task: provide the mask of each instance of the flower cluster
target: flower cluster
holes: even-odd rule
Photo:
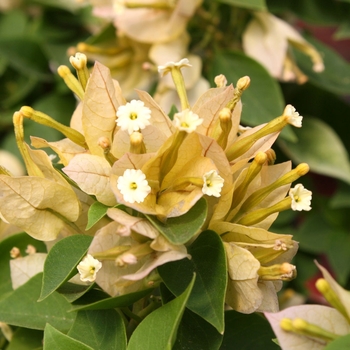
[[[286,210],[310,210],[311,193],[300,184],[291,189],[292,183],[308,172],[308,164],[300,164],[293,170],[290,162],[275,164],[275,154],[271,147],[284,127],[289,124],[300,128],[302,117],[288,104],[280,116],[263,125],[247,129],[240,126],[241,103],[240,98],[250,81],[247,76],[239,80],[234,89],[232,85],[216,87],[205,92],[192,107],[189,103],[181,69],[190,63],[185,59],[177,63],[171,62],[161,67],[161,71],[171,73],[182,108],[171,120],[147,92],[137,91],[139,98],[127,102],[118,83],[112,79],[109,69],[96,61],[91,77],[87,71],[85,56],[80,54],[71,60],[77,71],[78,79],[65,67],[59,67],[59,73],[80,101],[72,117],[70,127],[59,124],[44,113],[25,107],[13,115],[17,143],[24,159],[28,173],[27,177],[10,176],[5,170],[0,176],[0,190],[3,199],[0,204],[1,216],[8,222],[19,227],[38,240],[54,241],[73,234],[86,233],[93,236],[87,255],[77,266],[82,282],[95,282],[105,291],[113,296],[134,292],[157,285],[160,281],[156,268],[162,265],[191,257],[188,250],[195,239],[208,229],[218,234],[227,258],[227,273],[226,303],[233,309],[246,313],[257,311],[278,311],[277,293],[283,281],[294,278],[297,270],[290,262],[299,247],[290,235],[270,232],[269,228],[280,212]],[[32,145],[36,148],[48,147],[55,151],[63,167],[61,172],[53,167],[50,157],[44,151],[31,149],[24,141],[23,126],[24,117],[54,127],[67,137],[57,142],[51,142],[32,136]],[[184,218],[203,203],[207,203],[200,226],[188,229],[185,239],[176,230],[177,218]],[[89,213],[97,202],[106,208],[103,215],[86,231]],[[226,80],[219,76],[217,82]]]

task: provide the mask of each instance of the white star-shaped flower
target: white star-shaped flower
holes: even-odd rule
[[[185,131],[188,133],[194,132],[196,128],[203,123],[203,119],[198,117],[199,116],[188,109],[187,109],[183,111],[174,115],[174,122],[176,127],[180,130]]]
[[[158,66],[158,71],[162,77],[163,76],[165,75],[169,72],[170,72],[172,68],[177,67],[180,69],[183,67],[190,67],[192,66],[187,58],[183,58],[185,59],[182,59],[178,62],[172,62],[174,61],[168,62],[162,66]]]
[[[220,197],[221,195],[221,191],[224,183],[224,179],[220,176],[219,176],[217,170],[213,170],[208,172],[203,175],[203,179],[204,183],[202,188],[202,192],[207,195],[210,196]]]
[[[117,118],[116,122],[119,127],[123,130],[128,130],[130,136],[134,131],[138,131],[145,128],[148,125],[150,125],[151,111],[149,108],[144,106],[144,102],[137,100],[133,100],[125,105],[119,107],[116,114],[118,118]]]
[[[149,186],[144,173],[140,170],[130,169],[126,169],[122,177],[121,175],[117,181],[117,187],[120,191],[125,201],[131,203],[137,202],[138,203],[143,202],[144,200],[151,191],[151,187]]]
[[[296,110],[292,105],[288,104],[285,108],[283,114],[284,116],[288,116],[289,118],[288,123],[294,126],[299,128],[302,127],[302,121],[303,117],[299,115],[299,114]]]
[[[304,188],[305,187],[301,184],[297,184],[294,188],[290,189],[289,194],[292,200],[292,205],[291,203],[292,210],[296,211],[300,211],[304,210],[307,211],[311,210],[311,206],[312,192]]]
[[[102,265],[102,264],[99,260],[95,259],[92,255],[89,254],[78,264],[77,268],[79,272],[80,276],[80,280],[86,282],[88,281],[91,282],[95,281],[97,272],[101,269]]]

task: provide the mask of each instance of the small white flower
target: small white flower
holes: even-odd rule
[[[117,183],[117,187],[120,191],[125,201],[131,203],[137,202],[138,203],[143,202],[144,200],[151,191],[151,187],[149,186],[144,173],[140,170],[131,169],[127,169],[122,176],[119,177]]]
[[[145,128],[148,125],[150,125],[149,119],[150,119],[151,110],[147,107],[145,107],[143,102],[138,100],[132,100],[131,102],[119,107],[116,114],[118,118],[116,122],[119,127],[123,130],[128,130],[130,136],[134,131],[138,131]]]
[[[89,254],[78,264],[77,268],[79,272],[80,276],[80,280],[86,282],[88,281],[91,282],[95,281],[97,272],[101,269],[102,265],[102,264],[99,260],[95,259],[92,255]]]
[[[174,61],[168,62],[162,66],[158,66],[158,71],[162,77],[163,76],[165,75],[169,72],[170,72],[172,68],[177,67],[180,69],[183,67],[190,67],[192,66],[187,58],[183,58],[185,59],[182,59],[178,62],[172,62]]]
[[[202,188],[202,192],[207,195],[210,196],[220,197],[221,195],[221,190],[223,186],[224,182],[224,179],[220,176],[219,176],[217,171],[216,170],[212,170],[203,175],[203,179],[204,183]]]
[[[303,117],[299,115],[299,114],[296,110],[292,105],[288,104],[285,108],[283,114],[285,116],[289,117],[288,123],[294,126],[299,128],[302,127],[302,121]]]
[[[292,200],[292,205],[291,203],[292,210],[296,211],[300,211],[304,210],[307,211],[311,210],[311,205],[310,207],[312,196],[312,192],[304,188],[305,187],[301,184],[297,184],[294,188],[290,189],[289,194]]]
[[[188,109],[187,109],[183,111],[174,115],[174,122],[176,127],[180,130],[185,131],[188,133],[194,132],[197,127],[198,126],[202,124],[203,120],[202,118],[199,118],[199,116]]]

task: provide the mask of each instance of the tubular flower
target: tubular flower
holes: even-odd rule
[[[213,170],[203,175],[204,184],[203,185],[202,192],[207,195],[209,196],[220,197],[222,188],[224,184],[224,179],[220,176],[219,176],[217,170]]]
[[[92,255],[89,254],[78,264],[77,268],[79,272],[80,276],[80,280],[86,282],[88,281],[91,282],[95,281],[97,272],[101,269],[102,265],[102,264],[99,260],[95,259]]]
[[[297,184],[294,188],[290,189],[289,194],[292,200],[292,205],[291,203],[292,210],[296,211],[300,211],[304,210],[307,211],[311,210],[311,205],[310,207],[312,196],[312,192],[304,188],[305,187],[301,184]]]
[[[116,114],[118,118],[116,122],[119,127],[123,130],[127,130],[130,136],[134,131],[138,131],[144,129],[148,125],[150,125],[149,119],[151,118],[151,113],[150,109],[144,106],[144,102],[136,100],[132,100],[131,102],[119,107]]]
[[[144,173],[140,170],[130,169],[126,169],[122,177],[121,175],[117,181],[117,186],[122,194],[125,201],[131,203],[137,202],[138,203],[143,202],[144,200],[151,191],[151,187],[149,186]]]

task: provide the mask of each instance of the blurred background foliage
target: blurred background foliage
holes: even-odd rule
[[[350,0],[329,0],[206,0],[187,25],[190,36],[189,52],[196,54],[202,59],[202,75],[214,86],[214,76],[224,73],[229,83],[235,83],[240,76],[249,75],[252,84],[242,97],[243,107],[242,122],[251,126],[266,122],[279,115],[287,103],[293,105],[304,118],[302,129],[286,129],[275,148],[278,163],[291,158],[294,163],[307,162],[311,168],[310,174],[301,179],[305,186],[313,192],[312,211],[302,214],[293,212],[281,213],[271,231],[294,234],[295,240],[300,241],[300,249],[295,259],[299,276],[287,286],[315,301],[320,301],[311,286],[318,271],[312,260],[316,259],[329,268],[344,287],[350,289],[350,165],[349,161],[350,139]],[[67,0],[40,0],[0,1],[0,149],[7,150],[18,156],[12,125],[12,113],[25,104],[43,112],[67,125],[77,102],[56,72],[58,65],[69,65],[69,52],[81,42],[97,45],[118,41],[113,25],[94,16],[90,5]],[[279,82],[259,63],[245,54],[242,48],[242,36],[255,11],[268,11],[291,24],[319,51],[324,60],[325,70],[319,74],[313,71],[310,59],[296,49],[291,49],[298,66],[308,79],[303,85],[292,82]],[[29,135],[41,136],[50,141],[61,139],[57,131],[26,121],[25,126],[26,141],[30,143]]]

